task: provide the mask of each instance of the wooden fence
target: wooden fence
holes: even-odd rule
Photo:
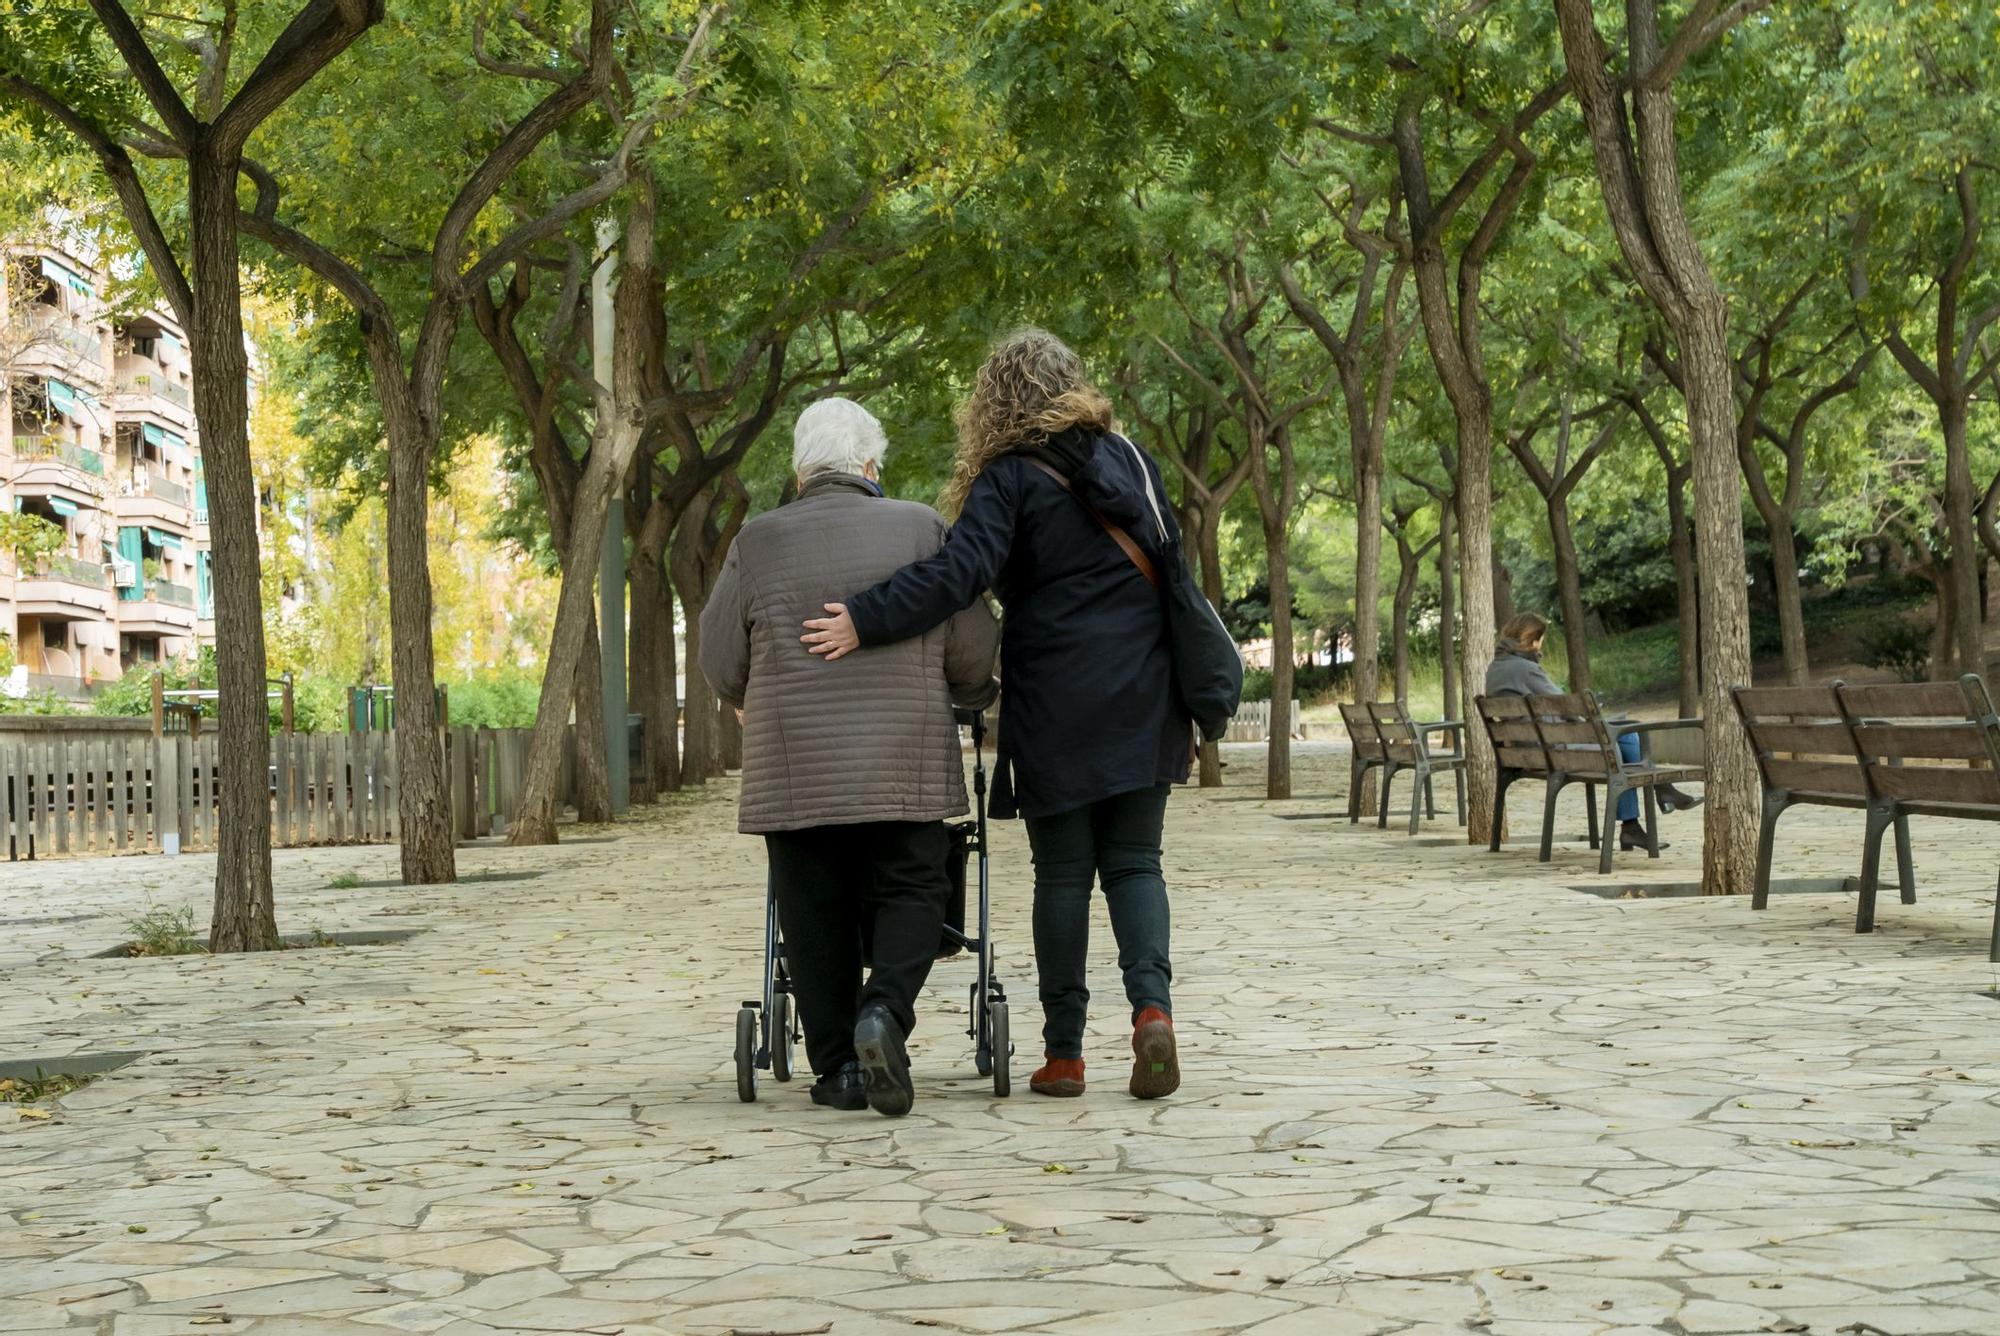
[[[1242,703],[1229,725],[1225,740],[1231,742],[1265,742],[1270,735],[1273,712],[1269,701]],[[1293,736],[1301,736],[1302,732],[1298,725],[1300,717],[1298,700],[1292,700],[1289,719],[1294,723]]]
[[[217,845],[219,792],[218,741],[214,734],[199,735],[0,733],[0,837],[11,860],[79,854],[213,849]],[[281,735],[272,737],[267,775],[274,846],[393,842],[399,836],[398,769],[392,732]],[[455,832],[462,840],[501,833],[520,805],[530,730],[460,727],[446,731],[448,786]],[[567,748],[557,798],[566,804],[572,792],[573,753]]]

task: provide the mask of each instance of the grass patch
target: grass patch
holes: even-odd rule
[[[343,890],[356,889],[362,885],[362,880],[358,873],[350,871],[331,878],[326,885],[330,889]]]
[[[97,1079],[97,1074],[74,1075],[60,1073],[50,1074],[38,1067],[33,1077],[0,1078],[0,1103],[21,1104],[32,1104],[56,1099],[80,1089]]]
[[[124,953],[133,957],[164,957],[206,953],[206,946],[196,929],[193,905],[184,904],[175,908],[150,904],[145,912],[127,921],[126,929],[132,935]]]

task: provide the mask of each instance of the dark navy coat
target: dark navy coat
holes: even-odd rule
[[[1002,703],[992,815],[1050,816],[1123,793],[1187,779],[1192,752],[1192,723],[1173,689],[1163,599],[1079,501],[1018,453],[990,463],[974,483],[943,547],[848,601],[849,612],[863,646],[890,643],[925,633],[990,589],[1003,605],[1001,660]],[[1073,489],[1134,538],[1158,564],[1179,534],[1157,469],[1145,454],[1118,436],[1071,431],[1033,452],[1070,478]]]

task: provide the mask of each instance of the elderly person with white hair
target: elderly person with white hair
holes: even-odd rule
[[[993,700],[997,630],[990,610],[980,601],[921,636],[843,658],[831,671],[799,642],[798,624],[825,604],[938,550],[948,530],[940,515],[925,505],[885,499],[877,478],[887,443],[879,421],[852,401],[830,397],[806,408],[794,428],[797,500],[749,521],[735,540],[701,620],[701,668],[724,701],[745,712],[739,830],[765,836],[780,920],[815,1084],[811,1098],[820,1105],[903,1115],[915,1099],[903,1043],[915,1020],[914,1005],[938,949],[949,890],[947,819],[969,810],[953,707],[982,708]],[[872,970],[862,983],[864,939],[872,945]]]

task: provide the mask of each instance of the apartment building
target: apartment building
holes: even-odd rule
[[[109,308],[103,274],[88,260],[54,245],[24,244],[0,252],[0,510],[39,518],[61,531],[60,549],[49,555],[20,542],[0,541],[0,627],[15,666],[0,678],[0,692],[15,695],[47,689],[78,698],[134,668],[178,657],[213,639],[211,559],[200,449],[192,410],[189,353],[177,323],[163,309],[125,316]],[[12,520],[0,537],[34,528]]]

